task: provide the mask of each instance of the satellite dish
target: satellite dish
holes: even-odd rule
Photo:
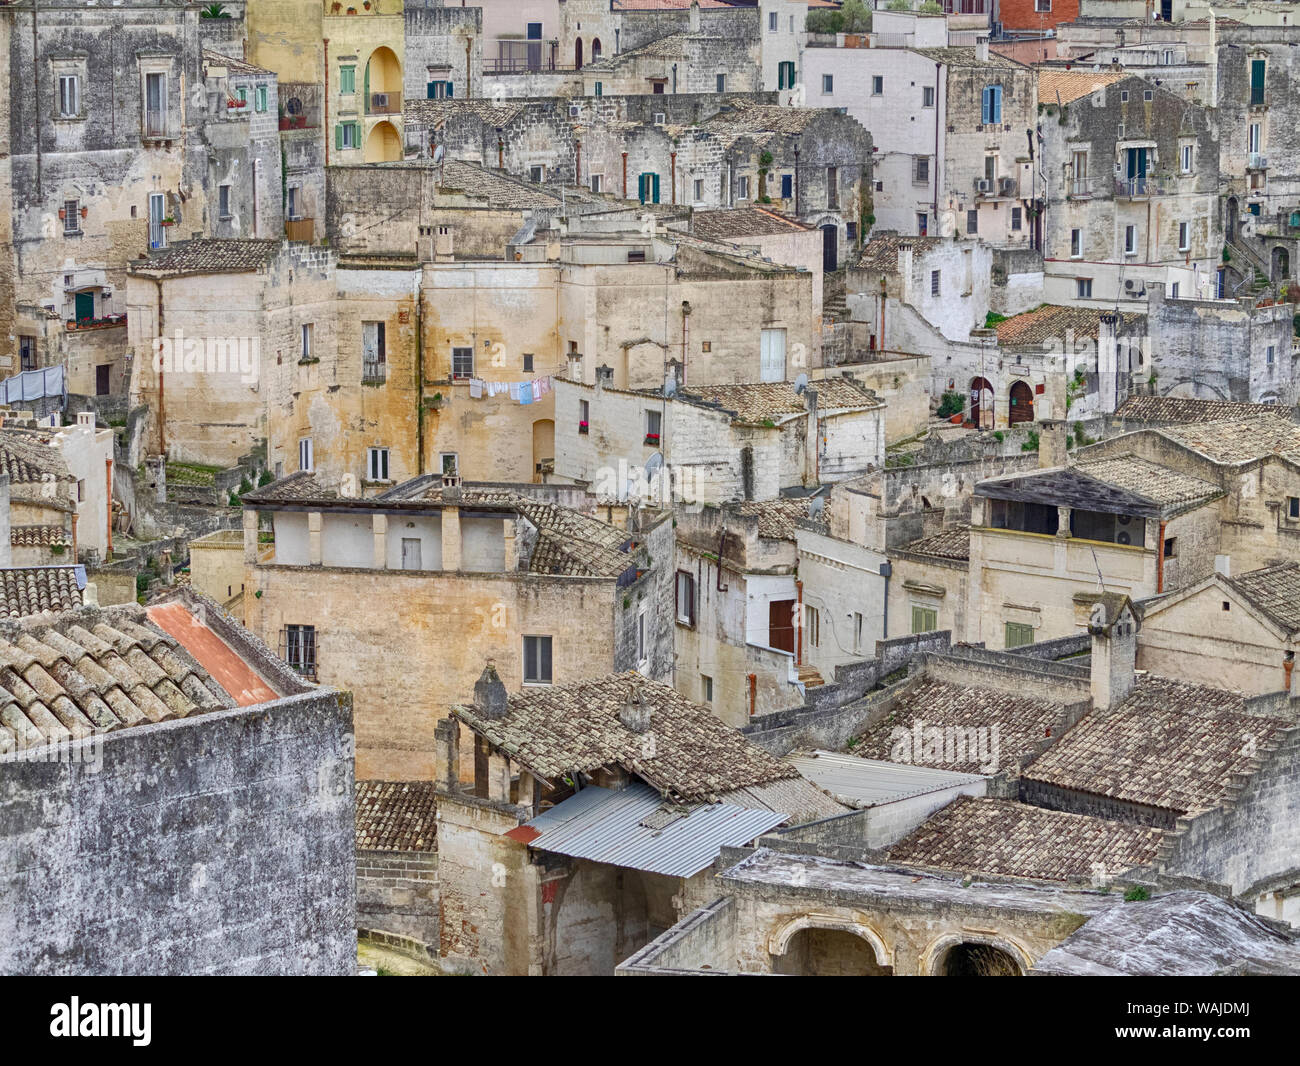
[[[816,518],[820,517],[824,509],[825,501],[824,497],[814,497],[809,504],[808,513],[810,518]]]
[[[795,380],[794,385],[794,389],[797,395],[802,395],[809,383],[809,379],[807,373],[800,373]]]
[[[662,452],[656,451],[650,456],[645,465],[645,472],[647,479],[652,478],[654,474],[664,466],[664,458]]]
[[[444,158],[445,152],[445,147],[443,144],[439,144],[434,148],[433,159],[434,164],[441,164]]]
[[[666,397],[674,397],[677,393],[677,381],[675,375],[670,375],[665,381],[663,392]]]

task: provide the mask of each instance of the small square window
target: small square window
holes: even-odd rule
[[[879,96],[883,94],[883,76],[875,75],[872,79],[872,95]]]
[[[713,699],[713,678],[707,675],[701,675],[701,698],[703,703],[712,703]]]
[[[1291,519],[1300,519],[1300,497],[1288,497],[1288,514]]]
[[[522,357],[523,364],[522,368],[524,372],[533,372],[534,366],[534,357],[532,353],[524,353]]]
[[[367,476],[370,481],[389,481],[389,449],[385,447],[373,447],[368,449],[368,467]]]
[[[822,95],[833,95],[833,76],[829,74],[824,74],[822,77]]]
[[[1083,299],[1090,299],[1092,296],[1092,279],[1088,278],[1080,278],[1076,280],[1076,298]]]
[[[1163,554],[1165,559],[1173,559],[1177,557],[1177,538],[1172,537],[1164,539]]]

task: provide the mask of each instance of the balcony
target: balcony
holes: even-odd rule
[[[1087,198],[1091,196],[1092,189],[1089,180],[1085,178],[1073,180],[1067,183],[1067,195],[1073,199],[1078,199]]]
[[[1115,180],[1115,195],[1120,198],[1131,199],[1144,199],[1154,196],[1162,195],[1164,191],[1162,184],[1150,177],[1135,177]]]
[[[402,98],[400,92],[371,92],[366,99],[366,115],[400,115],[402,111]]]
[[[984,178],[976,179],[974,183],[976,198],[985,200],[1002,199],[1015,199],[1018,195],[1018,182],[1015,177],[1003,176],[998,178]]]
[[[286,241],[310,243],[314,240],[314,218],[300,218],[298,219],[286,219],[285,224]]]

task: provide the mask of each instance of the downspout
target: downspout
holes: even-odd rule
[[[676,165],[677,151],[670,152],[670,167],[671,175],[672,197],[671,203],[676,206],[677,202]]]
[[[892,575],[892,564],[888,561],[880,563],[879,572],[884,580],[883,610],[882,625],[882,640],[889,640],[888,619],[888,603],[890,579]]]
[[[757,686],[756,679],[756,674],[750,672],[747,676],[749,695],[749,716],[752,717],[756,714],[756,690]]]
[[[165,402],[164,389],[165,361],[161,361],[158,370],[158,418],[160,453],[164,458],[166,453]],[[165,337],[164,318],[163,283],[161,277],[154,277],[157,293],[157,334],[160,338]]]
[[[112,534],[112,484],[113,460],[110,456],[106,461],[106,486],[107,490],[106,505],[107,516],[106,521],[107,549],[106,558],[111,557],[113,549]]]
[[[1157,552],[1157,594],[1163,593],[1164,577],[1164,548],[1165,540],[1166,522],[1162,520],[1159,525]]]
[[[1287,652],[1283,665],[1285,683],[1284,688],[1288,693],[1292,691],[1292,680],[1294,665],[1294,652]]]
[[[425,458],[425,409],[423,393],[424,382],[423,367],[423,288],[424,264],[420,264],[420,274],[417,283],[416,322],[416,366],[417,438],[417,466],[419,475],[423,475],[426,469]]]
[[[622,197],[625,201],[628,198],[627,193],[627,159],[628,153],[624,150],[622,153]]]
[[[796,579],[795,583],[797,596],[797,604],[795,621],[796,635],[796,667],[803,666],[803,660],[802,656],[803,648],[803,581]]]
[[[473,37],[466,39],[466,83],[465,98],[472,98],[472,61],[471,63]]]
[[[581,141],[575,139],[575,185],[581,186]]]
[[[691,307],[688,301],[683,301],[682,308],[682,343],[681,366],[681,380],[679,384],[684,388],[686,384],[687,376],[686,372],[689,341],[689,319],[691,312]]]
[[[324,93],[323,104],[324,126],[323,133],[325,145],[325,166],[329,167],[330,124],[328,118],[328,100],[329,96],[328,79],[329,66],[328,61],[328,50],[329,38],[323,38],[324,56]]]
[[[940,90],[943,68],[941,62],[936,62],[935,116],[934,163],[932,170],[933,194],[932,209],[934,216],[934,224],[936,229],[940,229],[940,223],[938,209],[938,200],[940,184],[939,174],[940,160],[940,128],[943,117],[940,112],[942,96]]]
[[[72,556],[74,563],[78,557],[78,526],[79,514],[74,510],[71,516],[72,526],[72,547],[73,549]]]

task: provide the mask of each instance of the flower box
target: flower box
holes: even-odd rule
[[[578,427],[578,432],[581,434],[589,434],[589,424],[585,421],[580,421]]]
[[[660,443],[660,435],[655,433],[648,433],[645,437],[644,444],[647,446],[658,447]]]

